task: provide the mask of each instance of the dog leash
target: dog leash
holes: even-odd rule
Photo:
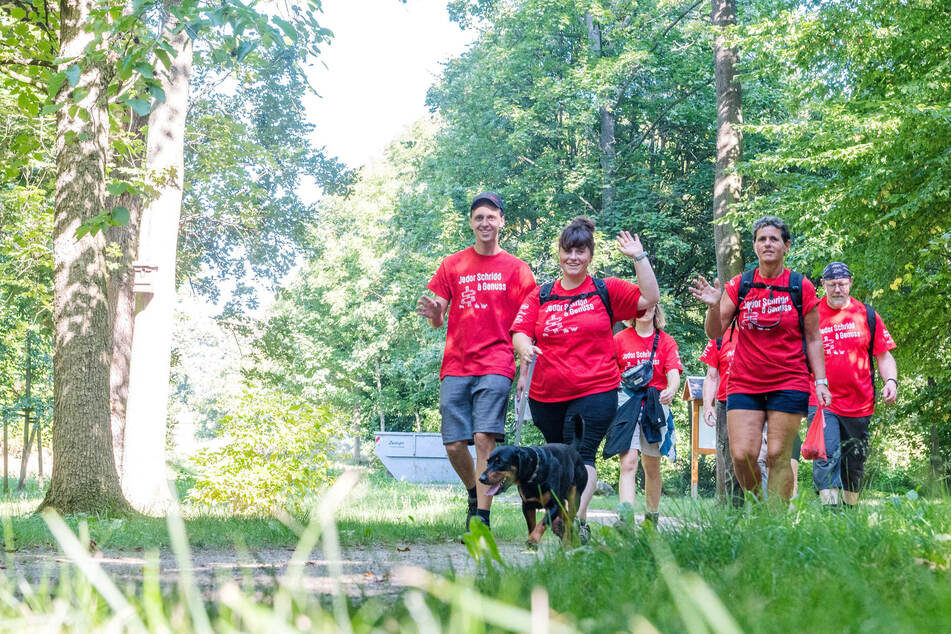
[[[537,359],[537,355],[533,355],[529,368],[525,386],[520,402],[516,394],[516,406],[517,414],[515,432],[515,446],[520,446],[521,432],[527,406],[527,402],[532,376]]]

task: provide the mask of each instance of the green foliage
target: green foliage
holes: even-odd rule
[[[194,502],[223,507],[239,513],[271,512],[278,509],[298,513],[310,507],[313,497],[331,479],[328,456],[336,433],[325,411],[297,401],[273,390],[249,387],[241,397],[234,412],[221,419],[218,430],[224,446],[199,451],[193,458],[196,469],[195,484],[187,496]]]
[[[306,60],[308,46],[301,38],[296,45],[267,50],[257,50],[246,55],[239,73],[216,63],[208,46],[200,46],[196,53],[195,80],[202,87],[191,102],[185,149],[185,180],[177,271],[178,281],[189,280],[193,289],[216,301],[223,279],[243,280],[250,276],[272,285],[282,278],[300,258],[318,209],[304,192],[318,188],[328,194],[346,194],[352,175],[341,163],[312,146],[310,139],[315,126],[307,122],[302,101],[311,90],[302,67]],[[231,304],[222,311],[227,318],[234,318],[241,309],[256,307],[254,289],[244,282],[237,284]],[[232,92],[213,89],[236,76],[239,81]]]
[[[794,265],[816,275],[830,259],[847,261],[856,277],[852,294],[875,305],[899,344],[895,353],[902,382],[903,423],[927,434],[929,444],[937,444],[937,476],[947,478],[951,456],[951,366],[951,326],[946,291],[951,283],[951,197],[951,129],[948,125],[951,97],[949,46],[951,42],[951,14],[941,2],[898,3],[878,0],[867,2],[775,2],[774,10],[746,28],[739,41],[748,52],[746,72],[783,83],[784,118],[751,118],[751,129],[773,140],[774,150],[760,154],[741,168],[746,178],[754,180],[737,217],[748,219],[768,211],[789,219],[797,229]]]

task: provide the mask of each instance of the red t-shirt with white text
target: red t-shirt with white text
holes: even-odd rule
[[[530,398],[543,402],[559,402],[616,389],[620,381],[620,375],[616,361],[612,327],[605,307],[597,294],[577,301],[553,300],[540,307],[540,289],[536,288],[525,298],[511,327],[513,333],[519,332],[531,337],[543,352],[537,359],[530,387]],[[604,278],[615,320],[620,321],[637,317],[640,292],[638,285],[616,278]],[[551,294],[566,297],[596,291],[590,275],[579,287],[565,291],[558,280],[554,284]]]
[[[527,263],[504,251],[491,256],[480,255],[471,247],[445,258],[426,288],[449,302],[446,342],[440,373],[440,380],[446,376],[479,376],[495,374],[513,378],[515,373],[514,352],[509,331],[509,327],[524,297],[536,286],[534,277]]]
[[[727,396],[727,387],[736,346],[736,340],[735,336],[731,338],[728,330],[721,339],[721,347],[717,350],[716,340],[710,340],[704,350],[700,358],[702,362],[718,370],[719,380],[715,398],[719,401],[725,401]]]
[[[803,340],[798,321],[798,315],[789,293],[758,288],[751,288],[737,314],[735,337],[737,343],[727,390],[729,394],[739,393],[760,394],[777,390],[794,390],[809,392],[811,382],[803,348]],[[818,303],[814,285],[803,277],[803,315],[808,314]],[[752,282],[788,287],[791,270],[785,268],[778,278],[762,278],[757,267]],[[727,285],[725,290],[732,301],[737,304],[741,275],[737,275]]]
[[[874,393],[869,365],[868,350],[871,334],[868,328],[865,304],[850,297],[848,304],[837,310],[830,308],[825,297],[818,303],[820,330],[822,335],[827,377],[832,398],[832,402],[828,409],[841,416],[850,417],[870,416],[874,411]],[[880,317],[876,312],[876,334],[872,352],[876,356],[897,347]],[[819,406],[813,389],[809,405]]]
[[[635,328],[629,327],[618,333],[614,338],[617,357],[620,373],[649,359],[653,345],[654,334],[644,337],[638,334]],[[683,373],[683,368],[679,355],[678,347],[674,338],[664,331],[659,331],[657,346],[653,361],[653,374],[648,386],[662,391],[668,387],[667,373],[675,369]]]

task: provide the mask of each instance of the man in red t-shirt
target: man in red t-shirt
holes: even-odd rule
[[[708,366],[703,386],[703,410],[702,417],[707,426],[715,426],[717,435],[716,460],[718,464],[724,464],[724,469],[717,469],[717,495],[719,499],[730,499],[734,506],[741,506],[743,502],[743,493],[735,476],[728,438],[726,412],[727,386],[736,345],[736,339],[729,332],[717,340],[709,340],[699,359]]]
[[[475,197],[470,207],[469,223],[475,238],[474,246],[446,257],[427,286],[434,296],[423,295],[417,302],[417,313],[426,318],[435,329],[448,320],[446,343],[440,374],[440,404],[442,438],[450,461],[468,491],[467,530],[472,517],[479,517],[488,527],[491,497],[485,495],[486,485],[478,484],[475,476],[485,470],[488,456],[494,450],[497,440],[503,440],[505,416],[515,370],[514,351],[509,334],[509,328],[525,296],[536,288],[534,276],[526,263],[503,250],[498,243],[499,231],[504,225],[504,209],[500,196],[493,192],[484,192]],[[473,465],[468,446],[475,444],[477,465]]]
[[[825,295],[818,304],[820,330],[823,342],[826,371],[832,398],[831,404],[824,410],[827,460],[815,460],[813,468],[814,484],[823,504],[839,504],[838,489],[842,488],[844,501],[849,506],[857,503],[868,452],[869,425],[875,402],[874,369],[870,365],[869,346],[883,380],[882,397],[886,403],[893,403],[897,396],[897,366],[890,352],[896,346],[880,316],[861,302],[849,297],[853,278],[847,265],[841,262],[832,262],[825,267],[821,280]],[[815,415],[818,404],[813,394],[809,409],[809,422]],[[869,327],[870,314],[874,322],[874,342]]]

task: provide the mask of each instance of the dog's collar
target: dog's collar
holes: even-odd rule
[[[539,467],[541,463],[541,448],[533,446],[529,447],[535,455],[535,463],[534,470],[530,477],[526,480],[529,482],[535,482],[535,478],[538,474]]]

